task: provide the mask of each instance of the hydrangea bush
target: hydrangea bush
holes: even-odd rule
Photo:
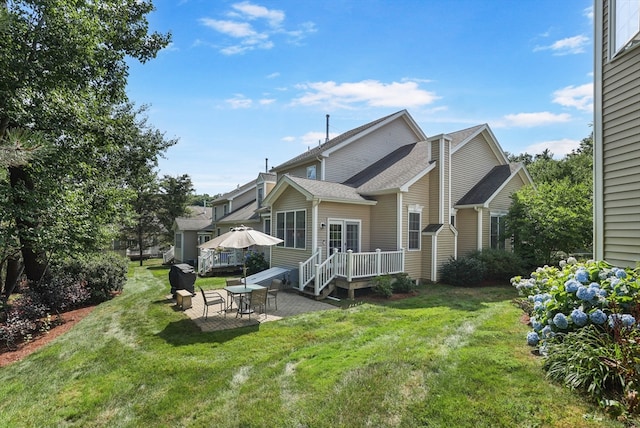
[[[559,333],[568,333],[589,325],[630,328],[636,326],[636,320],[632,313],[640,299],[640,281],[637,270],[619,268],[602,261],[577,262],[575,258],[569,258],[557,267],[544,266],[531,273],[530,278],[514,277],[510,281],[522,296],[526,297],[532,306],[530,313],[530,323],[533,330],[527,334],[527,344],[534,346],[538,345]]]

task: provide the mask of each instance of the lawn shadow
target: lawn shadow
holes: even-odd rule
[[[202,332],[193,320],[187,318],[169,323],[164,329],[156,335],[174,346],[181,346],[205,343],[218,343],[220,344],[246,334],[253,333],[259,331],[260,324],[250,325],[232,329],[222,330],[211,332]]]

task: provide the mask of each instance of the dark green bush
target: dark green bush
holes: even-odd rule
[[[393,292],[398,293],[410,293],[416,289],[416,285],[414,281],[409,277],[407,273],[401,273],[396,275],[396,281],[392,285]]]
[[[389,275],[376,276],[372,281],[373,283],[373,291],[377,294],[381,295],[386,298],[392,297],[393,292],[393,288],[391,283],[392,279]]]
[[[450,260],[441,267],[441,282],[456,286],[474,286],[480,284],[484,278],[484,267],[482,262],[477,259],[469,257],[461,257],[457,259],[450,258]]]
[[[245,260],[247,271],[247,275],[251,275],[260,272],[269,268],[269,264],[266,260],[263,253],[255,252],[246,253]]]
[[[467,256],[481,261],[484,267],[484,279],[489,280],[504,281],[509,284],[510,279],[515,276],[526,274],[527,272],[520,257],[514,253],[509,251],[494,249],[485,249],[472,252]]]
[[[100,253],[77,258],[64,260],[59,262],[52,266],[51,273],[52,277],[68,275],[74,278],[81,280],[86,281],[86,287],[90,290],[92,303],[97,303],[111,299],[116,294],[122,290],[123,286],[126,281],[128,268],[128,260],[114,253]]]

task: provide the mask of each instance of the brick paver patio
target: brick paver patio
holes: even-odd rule
[[[196,323],[203,332],[217,331],[248,326],[271,321],[275,321],[286,317],[308,312],[326,310],[339,309],[334,305],[299,295],[295,290],[281,290],[277,296],[277,311],[272,303],[267,308],[266,318],[264,313],[253,313],[250,318],[246,314],[242,317],[236,315],[236,307],[234,303],[233,309],[228,311],[225,316],[223,313],[218,313],[219,306],[216,305],[209,308],[208,319],[205,320],[203,313],[204,309],[203,299],[201,293],[197,292],[192,298],[192,307],[183,312]],[[217,290],[227,300],[225,289]],[[171,300],[171,294],[167,297]]]

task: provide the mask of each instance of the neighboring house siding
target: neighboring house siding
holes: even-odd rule
[[[491,224],[490,214],[491,214],[489,209],[485,209],[481,209],[482,215],[482,244],[481,248],[490,248],[490,222]]]
[[[456,216],[456,227],[458,231],[458,256],[464,256],[473,251],[477,250],[477,213],[473,208],[459,209]]]
[[[602,91],[601,164],[602,177],[595,177],[602,179],[602,194],[595,197],[600,197],[601,216],[602,257],[611,263],[632,266],[640,260],[640,74],[640,47],[635,47],[631,51],[620,54],[612,60],[608,60],[608,22],[607,3],[605,0],[603,19]]]
[[[288,188],[278,199],[272,208],[272,226],[275,234],[275,228],[276,214],[281,211],[302,210],[306,210],[306,249],[285,248],[278,246],[272,247],[271,266],[294,268],[298,268],[298,262],[307,260],[312,255],[311,240],[311,231],[312,217],[311,202],[307,201],[304,196],[292,188]]]
[[[437,274],[436,281],[440,281],[441,271],[441,267],[446,263],[447,263],[452,255],[455,254],[455,236],[453,232],[449,227],[445,225],[442,230],[438,235],[437,245],[438,249],[438,254],[437,258],[436,263],[437,268],[436,273]]]
[[[397,194],[376,196],[377,204],[371,208],[371,221],[372,227],[371,234],[371,247],[375,249],[378,248],[383,251],[393,251],[398,250],[397,231]]]
[[[460,199],[495,166],[499,165],[503,162],[500,162],[490,148],[489,144],[481,133],[452,154],[452,161],[451,169],[452,181],[451,196],[453,205]]]
[[[232,212],[240,208],[250,202],[256,200],[256,191],[255,186],[232,200]]]
[[[190,262],[195,264],[197,260],[198,255],[198,251],[197,244],[198,246],[197,237],[197,231],[183,231],[183,240],[182,257],[181,261],[185,263]]]
[[[432,275],[432,271],[433,267],[431,262],[433,255],[433,241],[436,237],[433,235],[423,235],[423,250],[422,252],[424,263],[422,263],[422,271],[412,272],[407,271],[410,277],[415,278],[419,278],[425,281],[431,281]]]
[[[316,161],[314,162],[310,162],[302,165],[296,166],[290,169],[283,170],[278,172],[279,176],[286,174],[293,176],[305,178],[311,178],[307,176],[307,168],[310,167],[315,166],[316,172],[316,179],[320,180],[321,176],[321,166],[320,162]]]
[[[400,147],[417,141],[417,137],[401,117],[393,122],[330,154],[325,160],[325,180],[335,182],[343,182],[381,158]]]

